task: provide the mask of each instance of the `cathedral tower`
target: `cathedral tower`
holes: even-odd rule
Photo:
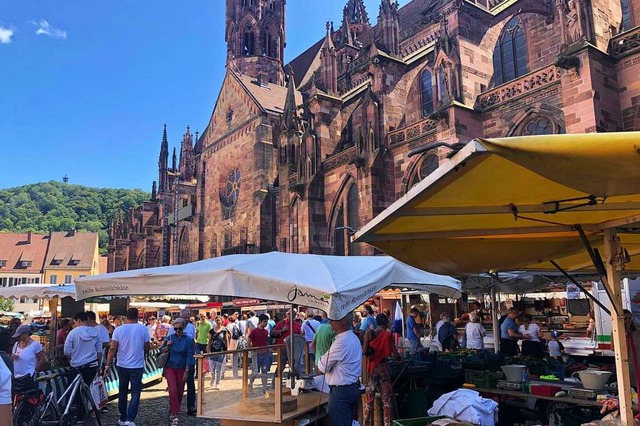
[[[285,42],[285,6],[286,0],[226,0],[226,34],[225,39],[227,43],[227,65],[233,71],[256,78],[260,75],[266,75],[270,84],[284,85],[284,71],[283,67]]]

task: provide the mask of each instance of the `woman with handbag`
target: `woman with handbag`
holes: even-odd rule
[[[165,362],[164,373],[169,389],[170,415],[171,425],[175,426],[179,424],[178,416],[184,393],[185,382],[190,371],[195,368],[194,347],[194,341],[183,333],[187,322],[181,318],[174,320],[174,334],[166,338],[161,349],[163,353],[168,354],[168,358]]]
[[[41,344],[37,341],[31,339],[31,329],[29,325],[20,325],[12,337],[18,339],[11,350],[11,354],[14,364],[14,386],[16,392],[22,392],[37,387],[33,379],[35,372],[41,368],[45,360],[43,349]]]
[[[395,345],[393,335],[389,330],[390,319],[384,314],[378,314],[376,318],[377,328],[374,330],[368,330],[365,335],[365,339],[363,347],[363,353],[366,357],[367,361],[367,369],[369,376],[369,382],[365,390],[366,402],[364,417],[364,426],[372,426],[374,422],[374,405],[376,389],[380,392],[383,409],[384,426],[391,426],[391,381],[388,369],[388,359],[392,356],[396,359],[400,359]]]
[[[207,352],[212,353],[225,352],[229,346],[230,338],[229,333],[227,328],[223,326],[223,321],[222,317],[218,316],[215,318],[214,327],[209,332],[209,338],[207,348]],[[212,374],[211,385],[214,386],[214,390],[219,390],[222,377],[222,372],[223,364],[225,363],[226,355],[212,355],[209,359],[211,374]]]

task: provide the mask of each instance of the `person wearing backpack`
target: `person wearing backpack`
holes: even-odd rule
[[[214,327],[209,332],[209,339],[207,352],[212,353],[217,353],[226,351],[229,346],[230,337],[227,328],[223,327],[223,319],[219,315],[215,320]],[[212,375],[210,386],[214,386],[214,390],[219,390],[222,377],[222,367],[225,362],[226,356],[224,355],[214,355],[209,358],[210,368]]]
[[[238,343],[241,336],[242,338],[242,332],[238,323],[236,314],[234,314],[229,316],[229,322],[226,327],[228,331],[228,335],[230,336],[229,346],[228,350],[233,351],[238,349]],[[232,365],[232,369],[233,379],[239,379],[238,370],[240,358],[240,353],[234,353],[231,357]]]
[[[314,319],[314,313],[310,308],[306,314],[306,320],[302,324],[302,330],[305,340],[308,343],[309,363],[310,366],[315,366],[315,360],[314,351],[312,343],[314,339],[316,332],[320,326],[320,322]]]

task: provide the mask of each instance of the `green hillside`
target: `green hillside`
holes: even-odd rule
[[[101,253],[105,254],[108,242],[107,226],[109,221],[118,209],[128,210],[129,208],[138,206],[141,202],[150,198],[150,194],[139,190],[100,188],[92,188],[52,181],[47,183],[40,183],[0,190],[0,232],[26,232],[30,230],[37,233],[47,233],[53,231],[67,231],[73,229],[98,233]]]

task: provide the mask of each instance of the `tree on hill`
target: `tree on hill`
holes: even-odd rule
[[[108,239],[107,228],[109,222],[119,208],[126,211],[150,198],[150,194],[138,189],[91,188],[79,185],[74,185],[53,181],[40,183],[0,190],[0,232],[23,232],[48,233],[54,231],[68,231],[72,229],[98,233],[101,254],[106,254]]]

